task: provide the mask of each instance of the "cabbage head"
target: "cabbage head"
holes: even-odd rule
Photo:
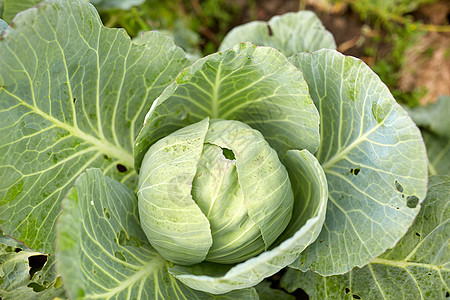
[[[207,261],[227,264],[240,262],[256,255],[267,249],[286,228],[292,216],[293,202],[293,194],[288,174],[277,154],[258,131],[239,121],[206,119],[178,130],[155,143],[146,154],[141,165],[138,199],[142,226],[151,244],[166,259],[179,264],[192,264]]]

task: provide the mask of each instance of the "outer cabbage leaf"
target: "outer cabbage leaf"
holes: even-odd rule
[[[296,53],[303,52],[309,52],[325,48],[332,49],[336,49],[336,45],[332,34],[325,29],[320,20],[312,11],[300,11],[293,13],[287,13],[281,16],[275,16],[269,22],[255,21],[233,28],[225,37],[218,50],[224,50],[233,46],[238,43],[247,42],[252,42],[261,46],[268,46],[273,47],[281,51],[286,56],[290,56]]]
[[[71,299],[81,298],[136,299],[214,299],[219,297],[190,289],[175,279],[166,270],[173,265],[161,257],[150,245],[139,223],[137,200],[132,190],[120,183],[103,175],[99,169],[89,169],[81,175],[63,203],[63,210],[57,226],[57,257],[58,261],[57,270],[63,276],[68,295]],[[252,288],[231,292],[220,299],[257,299],[256,291]]]
[[[428,159],[428,170],[430,175],[450,175],[450,138],[432,133],[425,129],[422,130],[422,135],[426,146]]]
[[[79,174],[90,166],[99,167],[108,175],[132,187],[136,186],[137,176],[133,168],[132,145],[146,113],[154,100],[186,64],[185,53],[168,38],[156,32],[148,33],[136,43],[132,43],[124,30],[104,28],[93,6],[83,1],[52,0],[19,14],[14,20],[15,26],[6,31],[0,44],[0,139],[0,224],[5,232],[36,250],[45,253],[53,251],[55,234],[53,228],[60,208],[59,203]]]
[[[450,138],[450,119],[448,115],[450,111],[450,96],[440,96],[435,103],[429,104],[426,106],[419,106],[411,109],[407,109],[410,115],[413,120],[419,127],[424,128],[436,134]]]
[[[14,251],[15,248],[18,248],[22,250],[30,250],[30,249],[21,243],[4,234],[1,230],[0,232],[0,253],[5,253]]]
[[[1,36],[6,29],[8,28],[8,24],[4,21],[1,18],[0,21],[0,38]]]
[[[309,269],[323,275],[341,274],[350,270],[356,266],[361,267],[386,250],[393,247],[407,231],[420,209],[420,204],[426,195],[427,175],[426,152],[419,130],[406,113],[396,102],[387,88],[373,71],[360,60],[345,56],[333,50],[323,50],[312,53],[302,53],[292,57],[293,63],[301,69],[308,84],[311,95],[319,111],[321,119],[321,144],[316,155],[326,174],[329,188],[329,200],[326,220],[322,231],[316,242],[310,246],[292,266],[305,271]]]
[[[290,149],[307,149],[314,154],[319,142],[318,124],[318,113],[310,97],[302,75],[280,52],[272,48],[256,46],[250,43],[237,45],[231,49],[211,55],[199,60],[179,74],[175,82],[168,87],[152,106],[146,117],[144,126],[136,141],[134,152],[136,169],[140,166],[143,157],[153,143],[178,129],[200,121],[206,117],[241,121],[262,133],[265,139],[281,158]]]
[[[426,144],[428,160],[428,170],[430,175],[450,175],[450,118],[448,118],[448,114],[450,111],[450,96],[442,96],[438,98],[437,102],[426,106],[422,106],[411,109],[406,108],[414,121],[421,129],[425,144]]]
[[[41,0],[19,0],[21,1],[13,0],[2,0],[3,7],[3,11],[0,11],[0,17],[6,21],[7,23],[11,23],[11,22],[16,15],[20,12],[32,7],[43,1]]]
[[[56,297],[64,297],[65,293],[60,278],[57,276],[55,268],[55,260],[54,256],[45,256],[40,253],[35,252],[18,242],[0,232],[0,297],[3,299],[53,299]],[[43,266],[34,262],[38,256],[43,264]]]
[[[326,180],[323,171],[315,157],[306,150],[290,150],[283,161],[288,171],[294,191],[294,214],[286,231],[293,232],[286,237],[279,239],[272,248],[244,262],[231,267],[224,265],[209,263],[203,263],[187,267],[175,265],[168,271],[182,282],[195,289],[209,292],[215,294],[220,294],[234,290],[253,286],[277,272],[294,261],[306,247],[316,239],[322,227],[325,217],[328,193]]]
[[[301,287],[313,299],[446,299],[450,291],[450,252],[448,251],[450,234],[450,211],[449,207],[450,191],[450,176],[432,176],[430,179],[428,193],[421,210],[414,223],[407,233],[394,248],[388,251],[361,269],[357,268],[343,275],[324,277],[310,271],[305,273],[290,268],[282,279],[281,285],[291,292]]]
[[[0,0],[0,17],[9,23],[18,13],[37,5],[44,0]],[[115,8],[124,9],[130,9],[132,6],[141,4],[146,0],[90,0],[91,3],[95,5],[97,9],[111,9]]]

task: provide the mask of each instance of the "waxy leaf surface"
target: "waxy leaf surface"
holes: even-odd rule
[[[186,64],[185,54],[168,38],[156,32],[146,33],[137,43],[133,43],[123,30],[104,28],[93,6],[83,1],[53,0],[19,14],[14,20],[15,26],[7,30],[0,42],[0,139],[0,225],[5,232],[37,251],[46,253],[53,252],[55,235],[54,231],[55,221],[60,209],[60,202],[77,177],[88,167],[99,167],[108,175],[134,188],[137,183],[137,176],[133,168],[132,145],[146,113],[154,100]]]
[[[290,268],[282,279],[281,285],[291,292],[300,287],[307,292],[311,300],[318,299],[447,299],[450,292],[450,254],[449,250],[450,228],[450,209],[449,205],[450,193],[450,176],[431,176],[427,197],[423,203],[422,208],[413,225],[397,245],[361,269],[357,268],[343,275],[323,277],[311,271],[305,273]]]
[[[81,175],[63,203],[63,210],[57,228],[57,270],[67,282],[66,286],[68,295],[71,299],[81,298],[92,299],[216,299],[216,296],[190,289],[176,279],[166,270],[173,265],[159,255],[150,245],[139,223],[137,199],[133,191],[124,185],[110,178],[103,175],[99,169],[89,169]],[[220,299],[257,299],[256,291],[252,288],[243,290],[234,291],[226,295],[222,295]]]
[[[308,84],[310,93],[319,112],[321,120],[320,125],[321,143],[316,155],[327,177],[329,196],[326,221],[319,237],[300,257],[292,266],[305,271],[309,269],[323,275],[341,274],[350,270],[355,266],[362,267],[374,258],[395,245],[406,232],[420,209],[420,204],[426,195],[427,177],[426,150],[419,130],[406,113],[396,102],[387,88],[370,68],[361,61],[352,57],[347,57],[333,50],[322,50],[312,53],[303,53],[293,56],[291,60],[303,73]]]

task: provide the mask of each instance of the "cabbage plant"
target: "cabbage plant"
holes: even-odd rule
[[[420,131],[382,82],[361,60],[338,53],[331,35],[311,12],[289,13],[266,22],[255,22],[234,29],[224,40],[220,51],[193,62],[168,36],[150,31],[131,41],[123,29],[104,28],[94,7],[84,1],[47,0],[37,7],[21,12],[2,33],[0,44],[0,158],[1,294],[2,299],[22,297],[45,299],[56,297],[110,299],[258,299],[259,295],[279,295],[263,281],[285,268],[289,269],[281,282],[290,292],[301,286],[312,298],[330,294],[342,297],[373,295],[361,288],[375,282],[382,292],[391,275],[401,269],[411,276],[409,290],[390,289],[387,298],[419,291],[435,299],[448,293],[448,254],[436,251],[427,255],[417,255],[431,239],[443,250],[448,241],[447,212],[439,217],[443,200],[425,199],[427,188],[427,157]],[[413,223],[424,202],[428,219],[437,219],[422,231],[424,241],[414,241],[414,228],[423,228],[421,219]],[[438,177],[430,187],[432,197],[448,197],[448,177]],[[364,283],[339,274],[353,274],[354,270],[375,274]],[[323,278],[330,278],[330,289],[310,286]],[[429,270],[435,286],[419,276],[423,269]],[[389,268],[380,271],[374,265]],[[42,261],[36,269],[34,261]],[[384,276],[381,284],[376,277]]]

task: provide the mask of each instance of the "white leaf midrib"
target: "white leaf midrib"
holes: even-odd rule
[[[380,264],[392,266],[397,267],[404,269],[406,269],[411,266],[424,268],[441,272],[441,271],[450,272],[450,269],[441,266],[425,263],[414,262],[405,260],[393,260],[378,258],[376,258],[371,261],[371,264]]]
[[[29,109],[41,117],[47,120],[56,125],[56,126],[69,132],[72,136],[77,137],[91,144],[100,151],[108,156],[116,158],[120,162],[130,167],[133,167],[134,161],[132,154],[128,151],[119,146],[111,143],[103,138],[99,139],[91,135],[84,132],[77,127],[71,126],[57,119],[52,116],[45,113],[37,107],[29,104],[10,92],[3,88],[0,88],[3,91],[20,102],[21,104]]]

